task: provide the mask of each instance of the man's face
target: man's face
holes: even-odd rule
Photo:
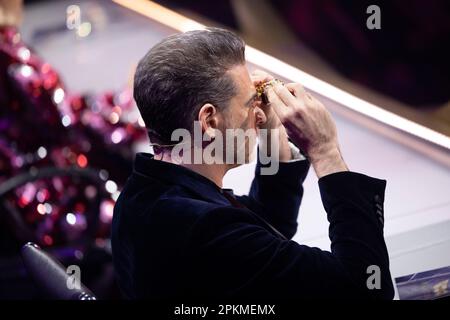
[[[225,129],[242,129],[244,132],[250,129],[255,136],[259,130],[259,126],[265,123],[266,119],[264,112],[260,108],[260,102],[257,96],[255,87],[250,77],[249,71],[245,65],[238,65],[227,71],[234,81],[237,91],[237,95],[231,99],[229,107],[223,112]],[[235,162],[239,154],[244,157],[247,164],[251,159],[251,154],[255,149],[256,139],[251,139],[247,135],[242,139],[234,139]],[[224,148],[226,145],[226,141],[224,141]]]

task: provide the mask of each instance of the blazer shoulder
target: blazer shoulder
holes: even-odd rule
[[[162,213],[167,215],[176,214],[177,216],[181,215],[186,216],[195,216],[199,217],[204,215],[207,213],[222,207],[226,207],[226,205],[208,201],[206,200],[193,197],[190,193],[178,186],[174,186],[160,196],[153,206],[152,211]]]

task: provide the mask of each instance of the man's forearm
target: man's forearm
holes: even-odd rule
[[[327,213],[327,218],[330,223],[329,234],[333,256],[339,260],[341,265],[356,284],[370,296],[375,298],[392,299],[394,292],[389,269],[389,257],[383,235],[384,221],[383,207],[386,181],[354,172],[338,172],[322,177],[318,182],[323,205]],[[368,269],[371,265],[379,268],[380,286],[375,290],[371,290],[367,285]]]

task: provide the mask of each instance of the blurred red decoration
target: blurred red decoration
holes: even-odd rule
[[[91,240],[108,238],[112,212],[117,194],[105,191],[105,180],[111,181],[120,190],[130,173],[133,155],[132,144],[146,139],[146,133],[133,102],[131,91],[127,88],[119,92],[109,92],[97,95],[82,95],[69,92],[54,69],[41,59],[21,40],[19,31],[13,27],[1,27],[0,32],[0,195],[2,200],[0,211],[10,216],[17,231],[18,241],[33,240],[44,246],[64,246],[79,245]],[[22,229],[17,225],[23,222]]]

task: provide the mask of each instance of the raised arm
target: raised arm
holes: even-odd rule
[[[250,212],[244,209],[226,208],[218,209],[205,215],[196,225],[193,231],[194,237],[188,246],[195,257],[196,271],[203,277],[212,278],[204,282],[206,287],[200,289],[207,294],[213,294],[259,298],[279,298],[283,299],[308,298],[360,298],[393,299],[394,291],[389,270],[389,259],[383,236],[383,223],[374,206],[374,201],[381,205],[384,198],[385,181],[352,172],[341,172],[328,175],[318,180],[323,203],[330,223],[329,234],[331,241],[331,252],[305,246],[290,240],[284,240],[259,225]],[[374,267],[379,270],[379,286],[374,287],[366,285]]]
[[[291,239],[296,233],[298,224],[297,223],[299,211],[303,195],[303,183],[307,175],[310,165],[309,161],[305,159],[288,162],[280,162],[277,173],[273,175],[265,175],[261,174],[261,168],[265,166],[258,160],[255,172],[255,176],[252,182],[249,195],[237,197],[242,203],[265,219],[283,234],[286,238]]]

